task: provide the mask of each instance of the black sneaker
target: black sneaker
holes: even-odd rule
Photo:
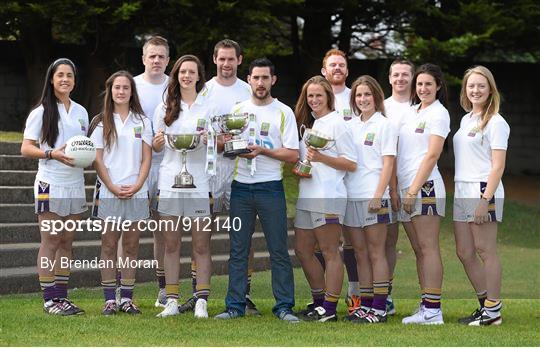
[[[465,325],[467,325],[472,322],[477,320],[481,317],[482,313],[482,308],[477,308],[472,314],[466,317],[460,318],[458,319],[458,323]]]
[[[59,300],[62,304],[66,313],[65,315],[81,315],[85,314],[85,311],[80,308],[68,299],[67,298],[65,299]]]
[[[193,297],[191,297],[184,303],[178,306],[179,313],[193,312],[194,310],[197,299],[194,295]]]
[[[66,315],[65,312],[63,305],[58,299],[54,299],[46,302],[45,301],[43,309],[45,313],[53,315],[58,315],[62,316]]]
[[[257,308],[255,304],[251,299],[249,295],[246,295],[245,298],[246,304],[245,313],[246,315],[257,316],[257,317],[261,316],[261,314]]]
[[[316,307],[315,309],[304,316],[304,320],[307,321],[317,321],[322,322],[333,321],[333,322],[337,321],[337,314],[334,314],[328,315],[323,307],[319,306],[321,307]]]
[[[118,307],[115,300],[111,300],[113,301],[107,301],[106,300],[105,305],[102,311],[102,314],[107,316],[111,315],[115,315],[118,311]]]
[[[494,318],[489,316],[484,308],[483,310],[482,308],[481,314],[479,317],[467,324],[467,325],[472,326],[483,326],[498,325],[502,324],[502,318],[500,314],[496,317]]]
[[[345,319],[347,321],[358,321],[359,319],[364,317],[367,316],[370,310],[371,309],[367,308],[359,307],[361,308],[357,308],[352,314],[348,315]]]
[[[351,322],[356,323],[370,324],[383,323],[387,321],[387,315],[385,311],[383,314],[377,314],[373,311],[369,311],[366,315],[356,317],[350,320]]]
[[[315,308],[315,304],[312,302],[307,304],[305,309],[300,310],[295,313],[296,316],[299,317],[304,318],[308,313],[312,312]]]
[[[130,300],[125,300],[120,306],[120,311],[121,311],[128,314],[135,315],[141,314],[141,312],[134,303]]]

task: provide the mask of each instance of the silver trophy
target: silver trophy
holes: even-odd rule
[[[180,173],[175,176],[175,183],[171,188],[197,188],[193,183],[193,176],[187,171],[187,167],[186,163],[187,152],[194,150],[199,146],[201,138],[201,134],[193,133],[188,133],[184,134],[165,134],[166,141],[172,149],[181,153],[182,161],[182,167]]]
[[[233,158],[240,154],[252,152],[248,148],[248,140],[240,137],[240,134],[248,127],[250,119],[250,113],[243,113],[241,114],[226,114],[212,117],[212,125],[216,131],[221,135],[228,134],[232,135],[232,139],[224,143],[224,150],[223,155],[226,157]]]
[[[319,131],[307,128],[302,124],[300,127],[300,134],[303,140],[307,147],[320,151],[325,150],[331,148],[335,144],[335,140]],[[312,165],[308,159],[301,161],[297,162],[292,172],[300,177],[307,178],[312,178]]]

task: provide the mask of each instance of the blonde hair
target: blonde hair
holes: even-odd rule
[[[500,95],[493,75],[490,70],[483,66],[476,66],[469,69],[465,72],[462,82],[460,97],[460,103],[462,108],[468,112],[472,111],[472,103],[468,98],[466,88],[469,77],[473,74],[479,74],[487,79],[490,89],[490,94],[487,101],[483,106],[482,112],[480,115],[481,123],[479,128],[483,130],[492,117],[499,112],[500,102]]]

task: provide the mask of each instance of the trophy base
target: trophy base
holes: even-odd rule
[[[252,151],[248,149],[237,149],[235,150],[227,151],[223,153],[223,156],[229,158],[234,158],[239,155],[242,154],[249,153]]]
[[[191,188],[195,188],[197,187],[193,184],[176,184],[171,187],[173,188],[182,189]]]
[[[193,183],[193,178],[190,174],[182,173],[176,176],[175,177],[175,184],[171,187],[174,188],[186,189],[189,188],[196,188],[196,187]]]
[[[292,170],[293,173],[298,176],[304,178],[311,178],[312,176],[311,172],[312,168],[311,165],[302,162],[298,162]]]

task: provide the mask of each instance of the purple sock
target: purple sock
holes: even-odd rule
[[[56,291],[54,286],[47,286],[49,287],[45,287],[43,291],[43,298],[45,302],[51,300],[56,297]]]
[[[53,297],[60,299],[66,299],[67,297],[68,292],[68,288],[67,284],[58,284],[58,283],[54,285],[55,291],[55,296]]]
[[[337,302],[332,302],[324,300],[322,308],[323,307],[325,310],[327,315],[332,315],[336,314]]]
[[[105,300],[106,301],[114,301],[115,299],[115,289],[114,287],[110,288],[108,287],[104,287],[103,289]]]
[[[382,311],[386,311],[386,303],[387,295],[376,295],[378,294],[374,295],[372,303],[371,308]]]

